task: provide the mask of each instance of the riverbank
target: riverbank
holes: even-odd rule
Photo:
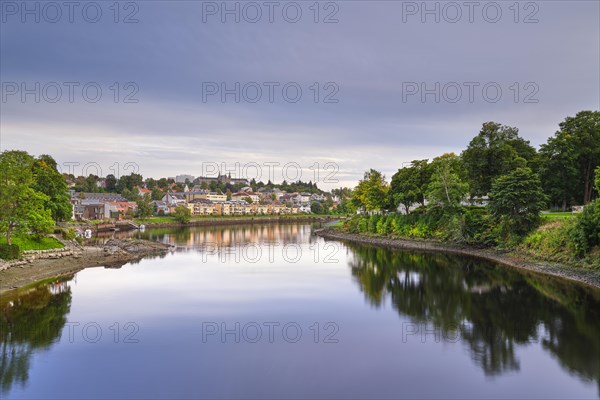
[[[600,289],[600,272],[589,270],[580,270],[559,264],[535,261],[528,259],[524,255],[512,252],[502,252],[491,249],[483,249],[467,246],[451,244],[427,240],[410,240],[389,238],[377,236],[370,236],[343,232],[333,228],[325,228],[314,231],[319,236],[328,239],[373,245],[386,247],[429,252],[442,252],[469,256],[492,261],[506,266],[576,281]]]
[[[171,249],[170,245],[156,242],[136,239],[112,239],[100,246],[80,246],[75,242],[68,242],[61,250],[53,249],[51,254],[57,253],[57,258],[42,258],[38,256],[26,255],[23,259],[5,263],[0,263],[0,294],[15,289],[46,279],[73,274],[81,270],[92,267],[118,268],[127,263],[137,261],[148,256],[165,254]],[[324,223],[337,218],[333,216],[309,216],[299,215],[280,217],[263,216],[255,217],[230,217],[192,220],[188,223],[166,222],[146,223],[146,228],[179,228],[199,226],[214,226],[260,224],[309,223],[319,222]],[[75,227],[79,230],[92,229],[94,225],[78,224],[69,224],[70,227]]]
[[[160,256],[166,254],[172,246],[166,244],[143,240],[134,239],[118,240],[108,240],[103,246],[86,246],[82,247],[72,243],[67,246],[68,255],[60,258],[26,258],[16,262],[6,263],[0,273],[0,294],[50,278],[72,275],[84,269],[92,267],[119,268],[127,263],[138,261],[143,258],[151,256]]]

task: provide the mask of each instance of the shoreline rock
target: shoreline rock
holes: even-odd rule
[[[37,251],[28,257],[0,266],[0,293],[2,293],[34,283],[44,279],[74,274],[84,269],[94,267],[119,268],[127,263],[138,261],[149,256],[161,256],[172,250],[173,246],[157,242],[135,239],[112,239],[102,246],[74,246],[62,249]]]

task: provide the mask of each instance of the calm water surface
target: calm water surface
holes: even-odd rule
[[[600,293],[578,285],[462,257],[391,250],[324,240],[312,235],[310,224],[234,226],[230,227],[154,230],[143,233],[143,237],[179,245],[177,250],[163,257],[150,258],[115,269],[97,268],[84,270],[75,276],[3,298],[0,304],[1,363],[0,368],[1,398],[311,398],[598,398],[600,391]]]

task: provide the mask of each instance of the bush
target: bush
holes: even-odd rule
[[[355,217],[353,217],[343,222],[342,229],[348,232],[355,233],[359,232],[358,231],[358,225],[359,219]]]
[[[368,224],[368,232],[371,233],[377,233],[377,223],[379,222],[380,216],[378,215],[373,215],[369,217]]]
[[[185,206],[177,206],[173,214],[174,219],[178,222],[184,224],[188,223],[191,219],[191,212],[189,208]]]
[[[563,221],[553,221],[545,224],[530,234],[525,238],[521,247],[522,249],[529,250],[535,254],[561,262],[569,262],[574,253],[573,230],[575,227],[575,220],[565,220]]]
[[[387,217],[384,216],[379,219],[376,225],[376,233],[380,235],[385,235],[386,233],[386,229]]]
[[[582,213],[577,216],[576,222],[571,233],[575,249],[578,255],[582,256],[593,250],[595,246],[600,246],[600,201],[596,200],[585,207]]]
[[[0,259],[8,260],[12,260],[21,258],[22,254],[22,250],[21,250],[20,246],[19,246],[15,244],[7,245],[9,244],[0,244]]]
[[[67,228],[69,229],[63,229],[62,234],[63,239],[67,240],[71,240],[75,239],[76,235],[76,231],[72,228]]]
[[[396,215],[398,216],[394,216],[391,222],[391,233],[396,235],[400,235],[403,227],[402,219],[400,215]]]
[[[384,225],[383,226],[383,233],[386,235],[388,235],[392,234],[392,224],[394,217],[391,215],[387,217]]]
[[[357,224],[357,229],[358,233],[364,233],[368,231],[368,224],[369,220],[368,217],[360,217],[360,218]]]
[[[479,244],[487,246],[492,246],[496,244],[496,242],[492,234],[492,230],[493,228],[490,217],[485,208],[481,207],[466,207],[464,217],[462,230],[463,230],[462,234],[466,242],[475,244]]]

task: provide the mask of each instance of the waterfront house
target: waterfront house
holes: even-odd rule
[[[155,210],[158,215],[164,215],[169,214],[170,210],[169,207],[166,202],[160,201],[152,201]]]
[[[141,198],[142,197],[147,194],[150,195],[152,194],[152,191],[148,189],[144,188],[138,187],[138,194]]]
[[[220,193],[215,192],[211,192],[207,194],[206,195],[206,199],[213,201],[226,201],[227,199],[227,195]]]
[[[252,201],[253,203],[257,203],[261,200],[258,194],[251,192],[238,192],[233,194],[232,195],[232,200],[244,201],[248,196]]]
[[[162,201],[165,202],[168,206],[173,207],[175,207],[179,205],[184,205],[188,202],[187,201],[185,194],[178,192],[168,192],[163,196]]]
[[[216,212],[215,205],[212,201],[205,199],[193,199],[190,203],[193,207],[192,214],[198,216],[214,215]]]
[[[316,193],[314,193],[310,195],[310,201],[314,201],[321,202],[326,200],[326,198],[324,195]]]
[[[304,204],[303,204],[298,207],[298,212],[305,213],[311,213],[311,209],[310,205]]]

